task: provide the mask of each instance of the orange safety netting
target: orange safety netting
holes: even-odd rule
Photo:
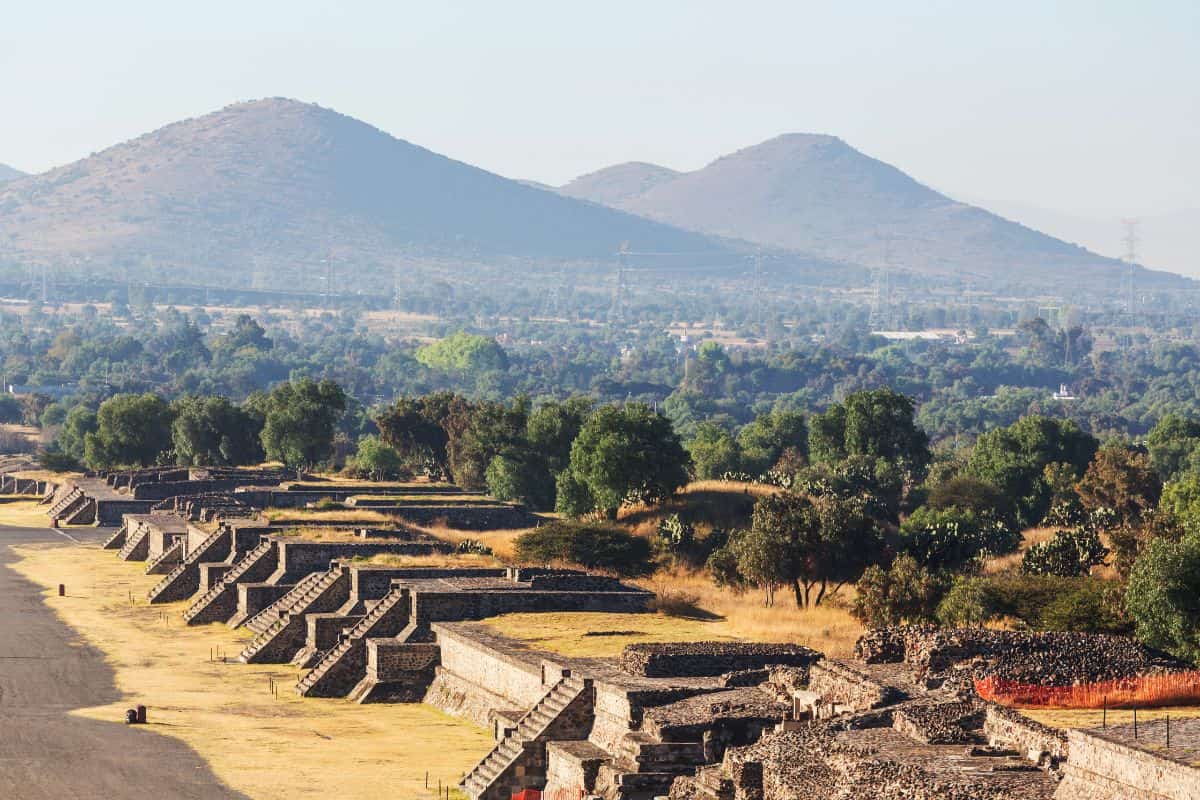
[[[1200,670],[1190,672],[1168,673],[1068,686],[1043,686],[991,677],[975,680],[975,691],[985,700],[1008,706],[1074,709],[1125,708],[1200,704]]]

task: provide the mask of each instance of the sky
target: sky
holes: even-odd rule
[[[248,99],[280,95],[315,102],[369,122],[393,135],[501,174],[553,184],[613,163],[639,159],[685,170],[698,168],[722,154],[791,131],[831,133],[946,193],[1092,218],[1149,217],[1200,208],[1200,4],[1197,0],[877,2],[711,2],[707,0],[438,2],[326,2],[255,0],[173,3],[114,0],[101,2],[5,3],[0,20],[0,161],[29,172],[61,165],[170,122]]]

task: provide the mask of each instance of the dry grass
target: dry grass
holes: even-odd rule
[[[218,625],[186,627],[180,619],[184,604],[130,606],[126,597],[141,598],[158,577],[141,574],[141,565],[122,562],[98,549],[58,545],[20,548],[16,570],[45,588],[45,601],[65,621],[108,657],[123,699],[109,705],[73,712],[93,719],[120,720],[126,708],[141,702],[151,709],[147,735],[169,735],[188,743],[229,787],[257,799],[335,798],[373,800],[383,793],[398,797],[434,797],[438,780],[445,784],[455,783],[492,745],[488,732],[421,704],[359,706],[340,700],[301,699],[292,691],[298,672],[291,666],[209,662],[209,652],[216,648],[234,658],[249,635]],[[69,596],[59,599],[50,587],[65,581]],[[278,698],[269,692],[269,680],[279,681]],[[424,789],[426,770],[435,789]]]
[[[473,540],[481,542],[491,548],[496,558],[505,561],[512,561],[515,557],[515,540],[521,535],[527,532],[532,528],[510,529],[498,529],[487,531],[476,531],[451,528],[444,524],[420,525],[409,523],[410,527],[445,541],[455,544],[465,540]]]
[[[1025,530],[1022,534],[1022,541],[1016,552],[1002,556],[990,557],[983,565],[983,573],[991,575],[1012,571],[1020,567],[1024,554],[1032,545],[1047,542],[1062,529],[1055,527],[1039,527]]]
[[[395,522],[395,518],[377,511],[369,510],[325,510],[303,509],[269,509],[262,513],[268,520],[274,522],[321,523],[376,523],[389,524]]]
[[[764,608],[758,593],[737,594],[715,586],[701,574],[679,572],[659,575],[644,583],[645,587],[694,596],[702,616],[671,616],[663,613],[623,614],[572,612],[545,614],[510,614],[484,621],[501,633],[563,655],[586,657],[617,656],[628,643],[708,640],[736,640],[799,643],[833,656],[848,656],[863,629],[843,608],[826,605],[807,610],[796,609],[789,595],[779,593],[775,607]]]
[[[31,527],[44,528],[49,526],[49,520],[46,507],[33,500],[21,500],[13,502],[0,503],[0,525],[4,525],[16,527]]]
[[[1099,727],[1105,721],[1105,712],[1100,709],[1072,710],[1051,709],[1019,709],[1021,714],[1044,724],[1061,729],[1081,729]],[[1160,719],[1169,714],[1172,719],[1200,717],[1200,706],[1176,706],[1172,707],[1137,709],[1137,716],[1139,723]],[[1107,725],[1120,725],[1132,723],[1134,711],[1109,709],[1107,713]]]
[[[374,566],[402,568],[413,567],[430,567],[483,568],[504,566],[496,557],[477,554],[435,554],[420,556],[413,556],[394,554],[380,554],[364,559],[358,562]]]

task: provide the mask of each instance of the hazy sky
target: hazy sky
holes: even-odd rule
[[[187,3],[110,0],[106,2],[11,2],[0,15],[0,161],[31,172],[62,164],[174,120],[260,96],[290,96],[335,108],[410,141],[502,174],[554,183],[617,161],[645,160],[690,170],[721,154],[787,131],[828,132],[944,191],[1093,215],[1147,215],[1200,206],[1200,7],[1198,0],[1101,2],[918,2],[623,2],[352,2],[291,0]]]

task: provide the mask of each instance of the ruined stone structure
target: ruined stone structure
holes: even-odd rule
[[[1136,730],[1132,724],[1085,731],[1071,731],[1068,736],[1071,757],[1066,763],[1064,779],[1055,796],[1055,800],[1192,800],[1200,796],[1200,719],[1167,720],[1140,723]]]
[[[1098,800],[1200,798],[1200,721],[1175,721],[1169,749],[1164,723],[1144,723],[1136,736],[1126,727],[1065,733],[978,698],[973,679],[990,675],[1057,685],[1176,669],[1182,665],[1122,637],[902,627],[869,633],[858,642],[854,659],[833,659],[799,645],[710,642],[630,645],[618,658],[567,658],[503,636],[481,620],[513,612],[645,612],[653,595],[614,579],[571,570],[500,567],[397,566],[370,560],[373,556],[445,554],[452,547],[403,524],[445,518],[456,508],[455,526],[529,524],[524,510],[440,486],[393,486],[284,480],[280,474],[228,475],[219,471],[149,470],[85,479],[57,488],[49,505],[63,519],[100,522],[135,503],[105,546],[163,578],[149,593],[151,603],[191,600],[183,619],[189,624],[223,622],[255,633],[239,657],[245,663],[289,663],[305,669],[296,690],[308,697],[345,697],[356,703],[425,702],[491,730],[496,744],[464,777],[461,788],[474,800],[505,800],[523,788],[544,789],[548,798],[597,796],[610,800],[768,800],[870,798],[874,800]],[[371,529],[330,525],[316,539],[287,516],[266,521],[252,512],[263,507],[298,508],[326,499],[393,514],[397,525]]]

